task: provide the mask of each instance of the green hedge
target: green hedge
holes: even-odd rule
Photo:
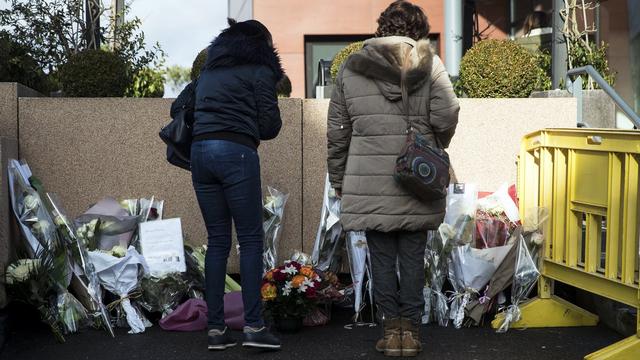
[[[206,48],[200,51],[200,52],[194,60],[191,71],[191,80],[195,80],[200,74],[200,72],[206,61],[208,52],[208,48]]]
[[[361,41],[350,44],[338,52],[333,59],[332,64],[330,70],[331,77],[334,82],[342,65],[347,58],[352,54],[357,52],[361,50],[365,42]]]
[[[30,49],[14,41],[7,32],[2,31],[0,34],[0,82],[16,82],[22,84],[47,95],[55,88],[47,75],[40,69],[37,63],[30,54]]]
[[[541,66],[541,59],[513,41],[505,40],[485,40],[476,44],[466,53],[461,62],[459,84],[461,91],[466,95],[473,98],[520,98],[527,97],[535,90],[541,90],[546,87],[545,78],[545,71]]]
[[[124,97],[128,88],[132,82],[129,69],[126,63],[118,56],[111,52],[100,50],[86,50],[72,56],[60,69],[60,80],[65,96],[74,97]]]

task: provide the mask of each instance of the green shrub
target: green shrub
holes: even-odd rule
[[[342,65],[347,58],[352,54],[357,52],[361,50],[365,42],[359,41],[361,42],[355,42],[347,46],[338,52],[333,59],[332,64],[330,70],[331,77],[334,82]]]
[[[545,88],[545,70],[539,65],[544,60],[512,41],[504,40],[485,40],[476,44],[466,53],[461,62],[460,69],[460,88],[468,96],[474,98],[519,98],[528,97],[532,91]]]
[[[195,80],[200,74],[200,72],[206,61],[208,52],[208,48],[206,48],[200,51],[200,52],[194,60],[191,71],[191,80]]]
[[[602,42],[600,46],[590,42],[591,51],[590,51],[582,41],[574,41],[571,45],[568,55],[572,62],[572,68],[577,68],[589,65],[593,66],[612,87],[615,82],[615,73],[609,66],[607,55],[607,51],[608,47],[606,43]],[[586,75],[582,75],[583,81],[583,86],[586,90],[588,86],[588,80]],[[594,83],[595,88],[600,88],[595,81]]]
[[[164,71],[150,68],[145,68],[134,75],[133,81],[127,91],[127,96],[133,97],[150,98],[161,98],[164,94],[164,85],[165,81],[164,76]]]
[[[126,63],[118,56],[111,52],[100,50],[86,50],[72,56],[62,67],[59,75],[64,94],[70,97],[121,97],[125,96],[127,89],[132,82],[129,69]]]
[[[8,33],[2,31],[0,34],[0,82],[15,82],[20,83],[44,94],[48,95],[51,90],[53,90],[53,85],[49,80],[46,74],[39,68],[38,64],[31,55],[28,48],[15,42]]]

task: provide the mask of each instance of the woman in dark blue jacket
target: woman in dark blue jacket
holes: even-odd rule
[[[223,300],[225,276],[231,243],[232,218],[235,225],[240,249],[240,267],[245,319],[243,346],[278,349],[281,342],[264,327],[260,289],[263,267],[263,245],[262,200],[259,157],[257,150],[261,140],[270,140],[277,136],[282,127],[275,86],[283,75],[278,55],[273,47],[271,35],[265,26],[254,20],[238,23],[229,19],[229,27],[214,40],[208,50],[208,57],[197,81],[193,131],[194,139],[191,151],[192,181],[208,232],[208,247],[206,257],[206,294],[209,322],[209,349],[222,350],[236,345],[235,339],[231,337],[225,325]]]

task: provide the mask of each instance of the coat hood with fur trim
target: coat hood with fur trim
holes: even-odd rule
[[[273,72],[276,78],[276,82],[283,78],[284,72],[282,68],[280,58],[276,50],[264,41],[247,36],[239,31],[235,31],[233,26],[213,40],[208,49],[208,55],[203,70],[210,70],[215,68],[236,66],[243,65],[263,65],[269,67]]]
[[[411,94],[424,85],[431,75],[433,63],[434,52],[428,40],[415,41],[410,38],[397,36],[368,39],[365,43],[362,50],[350,56],[345,65],[350,70],[375,80],[376,84],[385,97],[391,101],[402,100],[402,77],[404,72],[407,91]],[[404,71],[405,61],[408,61]]]

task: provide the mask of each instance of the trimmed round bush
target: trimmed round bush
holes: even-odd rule
[[[506,40],[485,40],[478,43],[467,51],[460,64],[460,84],[462,92],[472,98],[520,98],[527,97],[535,90],[541,87],[541,68],[537,56],[531,53],[521,46],[512,41]]]
[[[206,61],[208,52],[208,48],[206,48],[200,51],[200,52],[194,60],[191,70],[191,80],[195,80],[200,74],[201,70],[204,65]]]
[[[126,92],[132,81],[129,69],[126,63],[117,55],[111,52],[100,50],[86,50],[72,56],[60,69],[60,80],[65,96],[74,97],[121,97],[125,96]]]
[[[334,82],[342,65],[347,58],[352,54],[357,52],[361,50],[364,44],[363,40],[348,45],[337,53],[334,58],[330,69],[330,73],[331,77]]]

